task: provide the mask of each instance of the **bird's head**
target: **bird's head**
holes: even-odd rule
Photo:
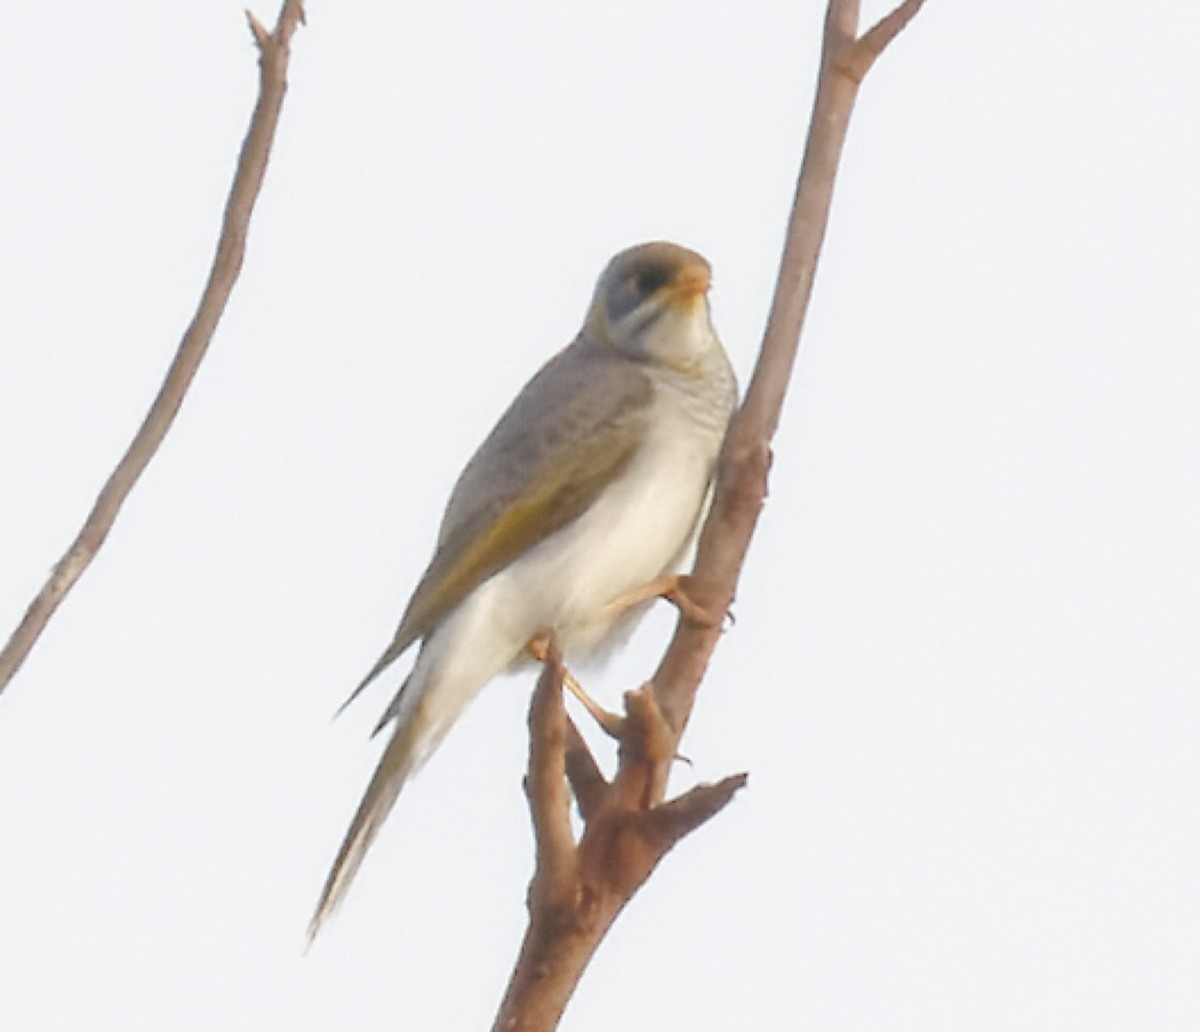
[[[707,261],[696,252],[669,242],[651,242],[627,249],[613,258],[599,280],[584,329],[591,337],[637,360],[662,365],[680,372],[696,372],[719,346],[710,319],[707,294],[711,281],[711,269]]]

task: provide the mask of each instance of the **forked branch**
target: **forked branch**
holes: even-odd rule
[[[610,783],[599,772],[589,750],[566,715],[561,692],[564,673],[557,648],[552,642],[530,708],[530,755],[526,789],[533,818],[536,865],[528,896],[530,921],[514,973],[494,1027],[497,1032],[525,1032],[554,1029],[587,963],[611,923],[673,845],[722,809],[745,782],[745,775],[736,775],[716,785],[700,785],[671,803],[659,805],[673,755],[673,737],[647,688],[628,694],[620,744],[621,761],[617,775]],[[568,781],[580,801],[586,828],[577,843],[570,823]]]
[[[108,478],[79,533],[57,564],[0,654],[0,693],[4,689],[33,649],[52,616],[95,557],[110,532],[124,502],[164,440],[182,404],[222,316],[242,267],[250,217],[261,189],[286,89],[291,37],[304,19],[302,0],[285,0],[275,28],[269,31],[251,14],[246,14],[260,53],[260,92],[242,148],[227,204],[215,257],[196,312],[183,337],[159,391],[129,447]]]

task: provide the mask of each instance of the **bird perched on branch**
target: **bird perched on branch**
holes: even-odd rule
[[[712,270],[700,254],[670,243],[653,241],[615,255],[600,277],[583,326],[575,341],[550,360],[521,391],[464,469],[448,502],[432,560],[408,604],[394,639],[347,702],[419,640],[415,665],[379,723],[392,734],[326,881],[309,930],[312,937],[337,907],[406,780],[425,762],[466,707],[494,676],[539,656],[551,635],[569,659],[602,649],[626,638],[655,595],[672,596],[688,611],[673,575],[692,539],[708,496],[717,456],[737,397],[734,373],[712,326],[707,297]]]

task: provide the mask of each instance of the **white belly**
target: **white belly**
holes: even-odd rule
[[[653,431],[620,477],[605,488],[585,513],[481,584],[426,638],[407,686],[389,712],[403,723],[419,708],[431,729],[420,750],[423,760],[474,695],[496,674],[527,659],[524,646],[538,634],[552,630],[570,662],[626,636],[645,607],[624,615],[605,610],[609,603],[676,568],[694,534],[724,426],[696,419],[693,399],[669,392],[655,400],[662,408],[652,421]]]
[[[665,433],[645,447],[617,481],[610,485],[584,515],[539,545],[501,574],[503,607],[532,622],[531,632],[553,629],[566,651],[588,651],[600,643],[616,618],[603,610],[612,601],[676,567],[692,536],[707,488],[712,453],[685,434]]]

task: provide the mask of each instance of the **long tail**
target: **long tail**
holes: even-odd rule
[[[394,722],[392,735],[350,826],[326,882],[308,930],[310,941],[340,904],[375,837],[393,807],[406,781],[433,753],[450,728],[484,686],[518,657],[528,639],[519,627],[515,635],[494,632],[496,600],[484,584],[423,642],[412,672],[384,716],[383,724]],[[377,666],[367,680],[383,667]]]
[[[310,942],[341,903],[379,829],[391,811],[405,782],[424,761],[440,741],[450,723],[429,719],[427,706],[416,705],[407,719],[399,722],[384,752],[354,817],[323,888],[320,899],[308,928]]]

